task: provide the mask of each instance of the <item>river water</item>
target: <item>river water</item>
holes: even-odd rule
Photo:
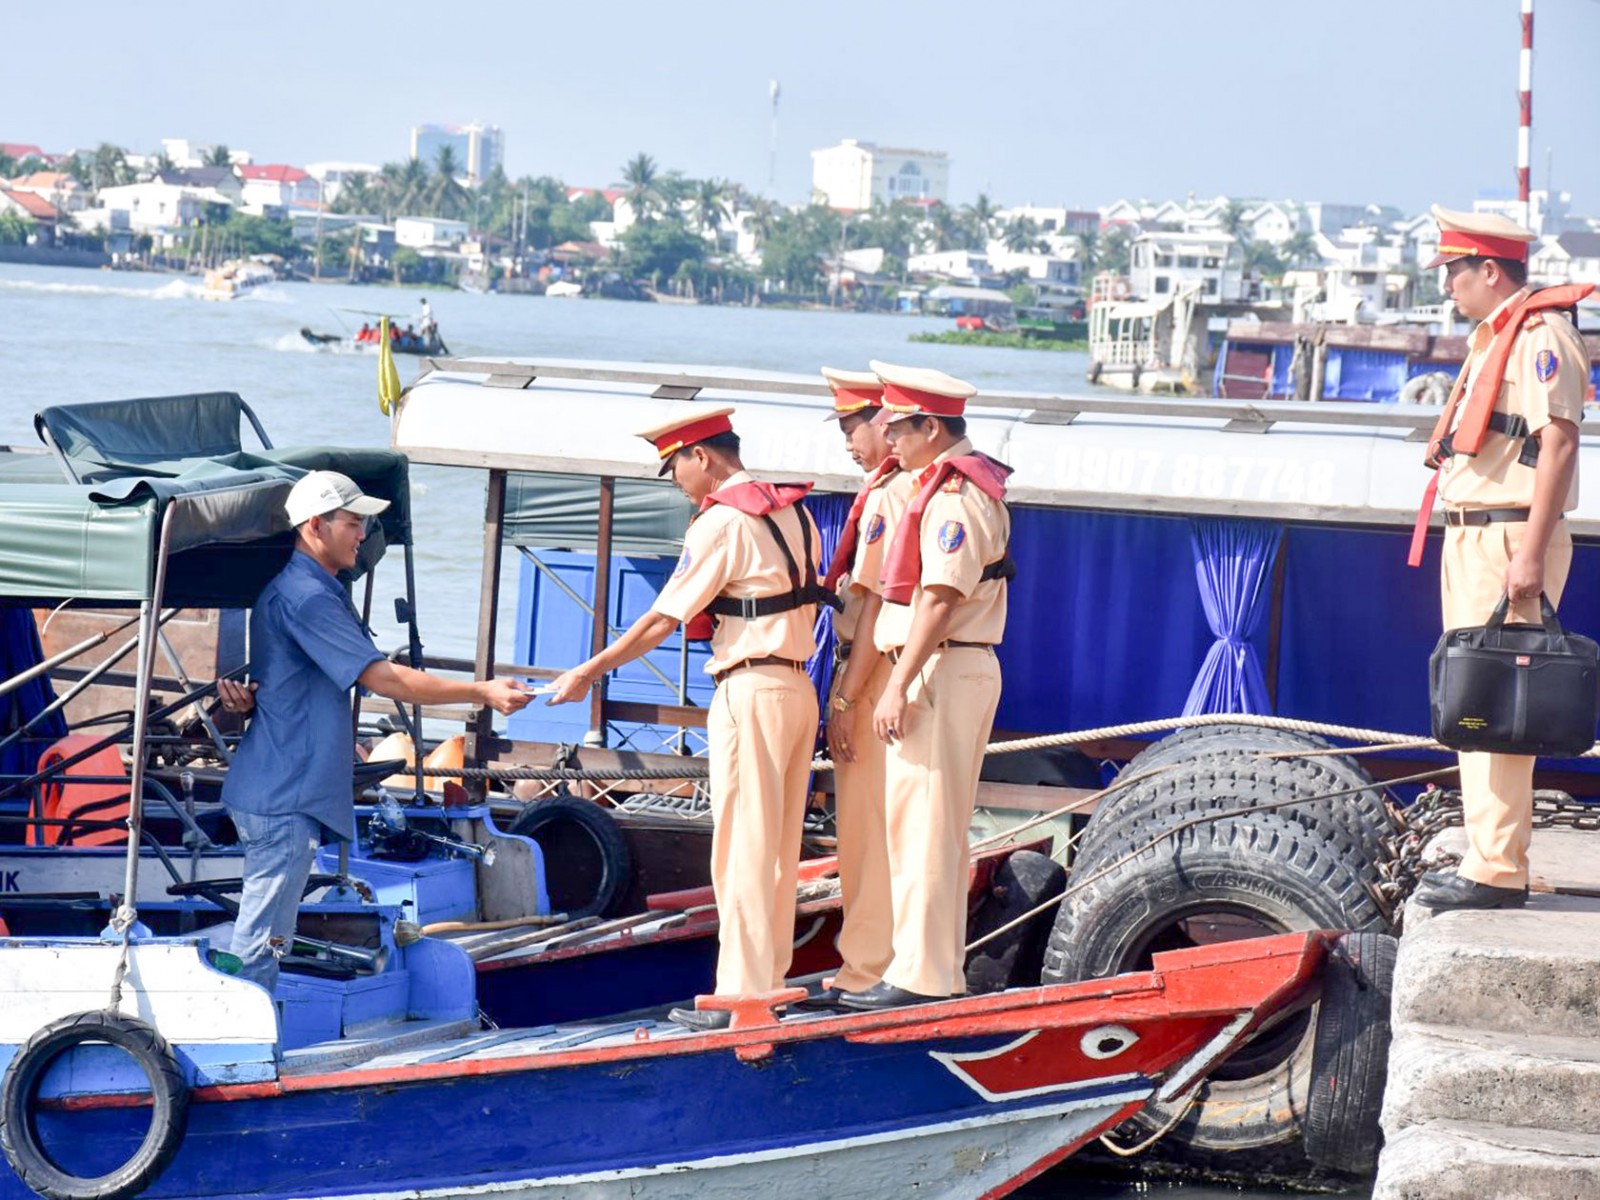
[[[678,306],[282,283],[227,304],[202,301],[198,280],[185,277],[0,265],[0,443],[36,445],[31,417],[47,404],[212,391],[236,391],[255,409],[275,444],[388,445],[388,423],[376,405],[376,356],[314,349],[298,334],[302,325],[321,332],[353,331],[376,308],[414,319],[421,295],[427,295],[453,354],[609,359],[815,372],[821,364],[861,370],[873,358],[938,367],[988,390],[1085,391],[1085,354],[908,343],[910,333],[950,327],[947,321],[884,315]],[[429,653],[471,656],[476,620],[484,472],[418,467],[413,473],[420,620]],[[1070,1196],[1090,1200],[1169,1196],[1176,1200],[1268,1200],[1292,1193],[1198,1185],[1099,1180],[1055,1172],[1026,1189],[1031,1198]],[[509,580],[503,589],[500,658],[510,658],[515,588]],[[399,571],[380,567],[378,614],[390,611],[384,596],[399,594]],[[400,629],[374,621],[383,648],[399,644]],[[415,360],[399,359],[403,381],[415,375]]]

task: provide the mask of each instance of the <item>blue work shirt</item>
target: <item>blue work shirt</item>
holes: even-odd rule
[[[349,692],[367,666],[383,658],[369,638],[342,584],[299,549],[257,598],[250,622],[251,677],[258,685],[254,712],[223,785],[222,800],[230,809],[265,815],[300,813],[313,817],[337,837],[354,839],[353,788],[354,747]]]

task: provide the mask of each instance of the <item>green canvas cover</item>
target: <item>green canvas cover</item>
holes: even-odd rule
[[[508,474],[502,540],[518,546],[595,550],[598,538],[599,482],[593,477],[549,473],[515,472]],[[613,550],[619,554],[677,557],[693,508],[672,484],[653,480],[617,478],[613,502]]]
[[[162,526],[169,526],[169,566],[163,605],[193,607],[247,607],[288,558],[295,539],[282,506],[292,483],[310,469],[331,469],[349,475],[366,493],[392,501],[365,542],[355,578],[373,567],[389,545],[410,542],[407,459],[394,451],[320,447],[243,451],[239,446],[240,406],[236,396],[210,395],[51,408],[36,418],[82,483],[61,482],[61,470],[52,463],[57,482],[43,482],[38,455],[0,454],[0,600],[16,603],[80,599],[98,604],[136,603],[151,598]],[[230,447],[213,456],[189,454],[195,449]],[[163,435],[161,422],[174,420],[170,435]]]

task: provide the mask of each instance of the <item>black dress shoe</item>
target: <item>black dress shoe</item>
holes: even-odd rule
[[[726,1011],[702,1010],[687,1008],[673,1008],[669,1013],[668,1020],[690,1031],[702,1033],[720,1031],[728,1028],[731,1023],[731,1013]]]
[[[906,1006],[937,1002],[949,998],[942,996],[923,995],[890,985],[885,982],[880,982],[872,987],[860,992],[847,992],[841,995],[838,1003],[844,1008],[856,1011],[877,1011]]]
[[[830,987],[822,990],[788,1006],[788,1008],[811,1011],[834,1011],[839,1010],[841,999],[846,993],[836,987]]]
[[[1422,885],[1435,886],[1447,882],[1457,877],[1457,867],[1448,867],[1425,871],[1421,877]]]
[[[1447,878],[1419,889],[1414,898],[1419,905],[1437,911],[1502,909],[1524,907],[1529,894],[1526,888],[1506,888],[1481,884],[1459,875],[1452,875]]]

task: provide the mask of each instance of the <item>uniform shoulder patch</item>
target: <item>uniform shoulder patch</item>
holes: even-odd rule
[[[1539,382],[1549,382],[1558,372],[1560,365],[1560,360],[1553,350],[1546,349],[1538,352],[1535,359],[1535,372]]]
[[[883,536],[886,526],[885,519],[882,514],[874,514],[868,523],[866,531],[866,544],[873,544]]]
[[[1545,317],[1541,314],[1534,314],[1523,323],[1522,328],[1524,331],[1538,328],[1545,323]]]
[[[952,520],[942,523],[938,533],[938,543],[941,550],[946,553],[952,553],[961,547],[965,540],[966,532],[962,522]]]
[[[690,551],[685,547],[672,574],[673,578],[677,578],[683,576],[689,569],[692,564],[692,556]]]
[[[958,473],[952,473],[942,486],[941,490],[946,493],[959,493],[965,481],[964,477]]]

